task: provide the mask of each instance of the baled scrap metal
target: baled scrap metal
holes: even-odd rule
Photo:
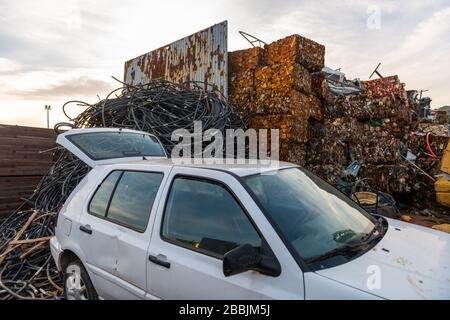
[[[234,74],[235,83],[230,83],[230,99],[235,105],[237,110],[243,115],[251,119],[255,116],[262,117],[267,117],[267,126],[264,128],[276,128],[279,122],[277,118],[272,116],[283,115],[295,117],[295,122],[286,120],[290,117],[285,117],[286,121],[285,125],[303,127],[302,131],[296,131],[296,142],[306,142],[307,136],[308,119],[313,118],[320,119],[322,116],[322,103],[316,96],[304,93],[311,91],[311,80],[310,73],[301,64],[288,62],[284,64],[278,63],[273,66],[259,66],[254,69],[244,68],[242,72]],[[281,143],[288,143],[282,136]],[[251,127],[256,124],[256,120],[250,123]],[[293,131],[297,130],[293,127]]]
[[[439,136],[450,137],[449,125],[445,124],[440,124],[430,120],[424,119],[423,119],[418,123],[417,130],[419,132],[426,133],[430,132],[434,134],[432,135]]]
[[[269,44],[265,48],[265,62],[267,65],[271,65],[279,63],[290,63],[295,62],[302,65],[311,72],[321,71],[324,66],[325,46],[322,45],[314,41],[299,35],[292,35]]]
[[[389,163],[393,163],[397,162],[400,157],[401,151],[400,146],[401,142],[395,138],[388,138],[384,139],[354,139],[349,142],[350,156],[351,158],[360,160],[366,163],[383,164]]]
[[[344,117],[331,120],[327,120],[322,124],[326,129],[312,139],[311,131],[314,131],[314,125],[310,127],[308,154],[308,163],[321,164],[336,162],[343,165],[354,160],[363,161],[367,163],[389,163],[396,162],[399,158],[401,141],[393,136],[381,127],[374,127],[369,124],[361,122],[354,118],[349,118]],[[326,155],[327,152],[333,154],[332,160]]]
[[[436,121],[441,125],[447,125],[448,121],[448,118],[447,111],[443,110],[433,110],[432,112],[435,117],[436,117]]]
[[[259,47],[255,47],[253,48],[247,49],[230,52],[228,54],[229,70],[229,74],[231,77],[236,74],[245,72],[253,69],[253,70],[260,66],[265,66],[264,57],[264,49]],[[230,79],[232,83],[234,79]]]
[[[306,152],[305,146],[303,138],[307,135],[307,128],[301,125],[301,122],[297,121],[296,117],[292,115],[282,114],[278,115],[261,115],[252,117],[249,122],[249,127],[256,129],[278,129],[280,142],[279,146],[280,158],[286,161],[293,160],[300,164],[304,164]]]
[[[361,177],[370,177],[371,179],[370,183],[372,187],[378,190],[392,194],[403,193],[408,193],[412,191],[414,186],[414,181],[416,173],[416,170],[407,164],[384,164],[380,165],[363,165],[360,174]]]
[[[332,116],[343,116],[351,118],[356,118],[362,121],[366,121],[372,119],[383,119],[390,118],[397,121],[392,121],[393,124],[401,121],[405,124],[411,124],[412,120],[412,110],[401,100],[392,96],[378,97],[374,98],[361,95],[352,95],[348,96],[334,98],[331,103],[335,106],[335,110],[334,114],[329,114]]]
[[[307,155],[307,159],[306,159],[308,166],[313,166],[331,164],[344,166],[348,161],[349,156],[348,153],[348,144],[338,139],[328,138],[310,138],[306,145]],[[315,152],[311,152],[312,149]]]
[[[256,88],[269,89],[276,92],[289,94],[292,89],[296,90],[305,94],[311,94],[311,75],[307,69],[298,63],[279,63],[274,65],[258,67],[255,70],[255,84]]]
[[[285,160],[290,160],[301,164],[305,163],[306,151],[306,143],[308,139],[308,128],[310,119],[321,119],[323,111],[322,101],[312,94],[312,79],[311,72],[320,72],[324,63],[324,47],[312,41],[299,36],[291,36],[268,45],[263,48],[255,48],[229,53],[230,100],[241,114],[249,119],[249,127],[254,128],[280,128],[280,157]]]
[[[365,95],[376,98],[392,96],[399,98],[403,100],[407,103],[408,99],[407,93],[405,89],[405,84],[400,82],[400,81],[397,75],[371,80],[361,82],[364,96]]]
[[[255,48],[229,53],[230,100],[242,114],[262,113],[273,114],[285,113],[294,115],[289,104],[299,102],[299,106],[294,106],[295,109],[304,108],[322,108],[313,100],[313,106],[309,107],[310,101],[305,101],[315,99],[309,96],[312,91],[311,84],[311,72],[322,70],[324,58],[324,47],[310,40],[295,35],[272,43],[263,48]],[[306,94],[309,98],[298,96],[298,93]]]
[[[421,155],[426,158],[430,157],[429,152],[427,149],[427,142],[426,135],[422,133],[414,132],[407,138],[406,144],[413,153],[417,155]],[[449,140],[449,136],[435,135],[434,134],[429,137],[428,141],[431,148],[435,155],[439,158],[443,156]]]
[[[319,71],[321,72],[316,72],[311,74],[311,90],[313,95],[322,100],[327,100],[329,95],[329,93],[326,75],[323,71]]]
[[[277,115],[258,115],[251,118],[249,122],[249,126],[256,129],[279,129],[280,139],[288,141],[295,141],[298,136],[307,134],[305,128],[296,120],[295,116],[286,114],[281,114]]]

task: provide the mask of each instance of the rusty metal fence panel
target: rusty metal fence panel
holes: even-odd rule
[[[220,23],[150,52],[142,55],[126,62],[125,66],[124,81],[129,84],[133,85],[146,83],[150,80],[160,78],[178,83],[182,83],[188,81],[199,81],[207,83],[217,90],[221,91],[223,95],[228,96],[228,91],[227,74],[228,66],[227,43],[227,20]],[[207,85],[204,89],[208,89]]]

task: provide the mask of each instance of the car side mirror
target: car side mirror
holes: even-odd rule
[[[273,254],[267,255],[262,255],[259,250],[249,244],[245,244],[231,250],[224,255],[223,260],[223,274],[227,277],[251,270],[254,270],[268,276],[273,276],[275,277],[281,274],[281,267],[278,261]]]

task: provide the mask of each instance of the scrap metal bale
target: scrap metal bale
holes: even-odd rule
[[[265,46],[265,62],[267,65],[271,65],[279,63],[294,62],[302,65],[311,72],[321,71],[324,66],[325,52],[325,46],[299,35],[292,35],[272,43]]]
[[[229,73],[231,76],[237,73],[241,73],[247,71],[251,69],[255,69],[260,66],[264,65],[264,49],[259,47],[255,47],[253,48],[247,49],[230,52],[228,53]]]
[[[255,71],[255,84],[257,88],[266,89],[270,89],[276,92],[289,94],[293,89],[305,94],[311,94],[311,76],[308,70],[298,63],[281,63],[270,66],[257,67]]]
[[[307,127],[297,120],[295,116],[291,115],[284,114],[280,115],[265,115],[255,116],[250,119],[249,124],[250,127],[256,129],[278,129],[279,131],[280,143],[294,142],[299,142],[304,140],[303,137],[307,135]]]
[[[389,96],[394,96],[398,98],[403,99],[407,104],[408,98],[407,93],[405,89],[405,84],[401,83],[397,75],[392,76],[371,80],[366,81],[362,81],[363,94],[368,96],[377,98]]]
[[[325,100],[328,98],[328,86],[326,78],[326,74],[324,72],[320,71],[321,72],[316,72],[311,74],[311,88],[312,94],[320,99]]]

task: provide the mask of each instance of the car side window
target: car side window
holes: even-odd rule
[[[244,210],[231,192],[221,183],[205,179],[189,177],[176,177],[172,184],[165,208],[162,226],[162,238],[169,241],[200,252],[220,258],[226,253],[234,248],[243,244],[250,244],[255,247],[261,247],[261,237],[255,229]]]
[[[106,215],[107,219],[129,227],[137,231],[142,232],[146,229],[157,192],[163,178],[163,173],[143,172],[125,171],[121,177],[114,192],[113,196]]]
[[[91,201],[89,205],[89,212],[94,215],[102,217],[105,217],[109,201],[112,193],[116,184],[122,173],[122,171],[112,171],[107,177],[98,188]]]

